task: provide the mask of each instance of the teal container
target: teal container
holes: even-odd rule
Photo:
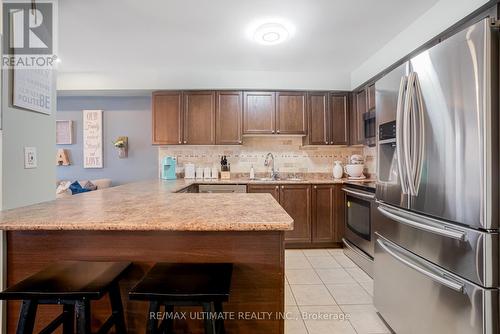
[[[163,157],[162,163],[161,178],[167,180],[174,180],[177,178],[176,173],[176,167],[177,163],[175,158],[168,156],[164,158]]]

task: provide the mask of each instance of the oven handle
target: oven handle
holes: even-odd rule
[[[350,189],[343,187],[342,190],[347,193],[352,195],[355,196],[363,198],[370,199],[370,200],[375,198],[375,194],[370,193],[366,192],[354,191]]]
[[[373,259],[372,259],[362,251],[358,250],[355,246],[353,246],[351,242],[344,238],[342,238],[342,239],[344,246],[353,252],[358,256],[359,256],[368,261],[373,261]]]
[[[387,253],[391,256],[398,261],[411,268],[434,281],[447,287],[455,291],[459,292],[464,293],[464,285],[451,280],[444,277],[446,276],[444,272],[433,272],[429,270],[431,268],[423,268],[409,259],[407,259],[401,255],[397,254],[397,250],[391,250],[389,246],[380,239],[377,239],[377,244]]]
[[[402,213],[397,210],[391,209],[380,204],[377,208],[380,213],[387,217],[400,223],[417,229],[462,241],[466,241],[466,233],[462,231],[452,229],[441,223],[440,223],[433,219],[429,218],[425,218],[418,216],[407,214]],[[421,222],[417,221],[420,220]]]

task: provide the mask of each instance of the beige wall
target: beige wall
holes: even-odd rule
[[[411,23],[402,31],[376,52],[371,55],[360,67],[351,72],[351,88],[353,89],[413,51],[474,11],[484,5],[491,0],[440,0],[432,7],[415,21]]]
[[[52,115],[47,115],[14,107],[10,104],[12,95],[11,72],[3,69],[2,80],[2,124],[3,128],[2,139],[2,149],[3,153],[2,166],[2,186],[3,192],[2,209],[10,209],[55,199],[55,126],[56,98],[55,81],[52,98],[53,104]],[[37,169],[24,169],[24,147],[37,147]]]
[[[345,163],[351,154],[363,154],[363,147],[323,146],[312,147],[308,146],[302,146],[302,137],[286,136],[272,137],[244,137],[243,145],[239,146],[165,146],[159,148],[159,162],[161,163],[162,158],[169,155],[178,158],[178,172],[183,172],[184,164],[190,162],[202,167],[211,167],[215,164],[220,167],[220,156],[226,155],[231,166],[231,173],[249,173],[252,164],[256,172],[269,172],[268,168],[264,166],[265,155],[271,151],[275,157],[275,166],[280,172],[299,173],[332,173],[333,161],[339,160]]]

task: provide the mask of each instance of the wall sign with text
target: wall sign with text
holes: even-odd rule
[[[53,70],[41,69],[19,69],[15,68],[13,72],[13,105],[18,107],[50,115],[53,108],[52,96],[53,84]]]
[[[84,168],[103,168],[103,142],[102,115],[102,110],[83,110],[83,140]]]
[[[57,1],[50,0],[34,1],[4,0],[2,4],[2,28],[4,33],[2,43],[2,68],[13,70],[12,105],[24,109],[50,115],[55,110],[53,98],[55,91],[55,71],[58,58],[54,52],[57,48],[56,34],[57,10]]]

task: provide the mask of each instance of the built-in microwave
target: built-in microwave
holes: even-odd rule
[[[365,112],[363,115],[363,122],[364,132],[365,144],[368,146],[375,146],[376,144],[376,116],[375,109],[371,111]]]

